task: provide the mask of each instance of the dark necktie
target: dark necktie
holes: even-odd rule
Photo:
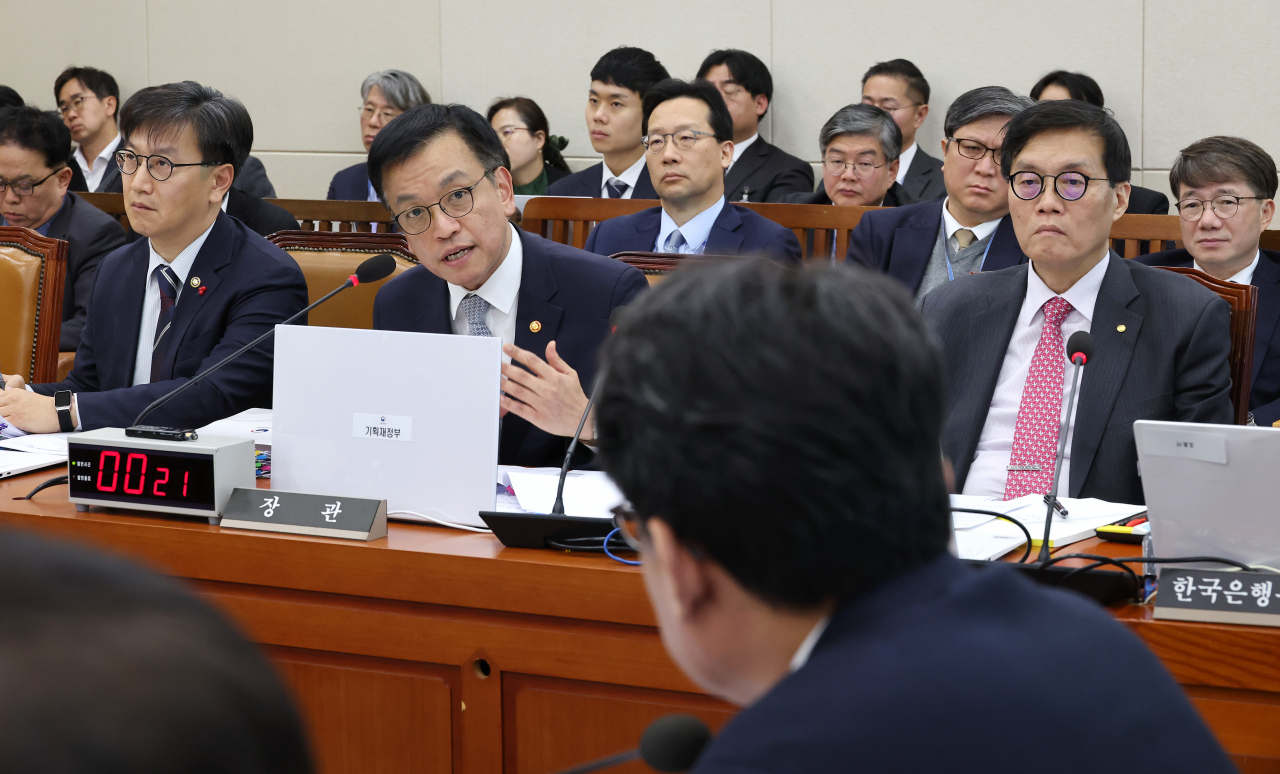
[[[154,271],[160,294],[160,304],[152,350],[151,383],[161,381],[165,348],[160,346],[171,325],[175,306],[180,287],[177,277],[168,264],[156,267]]]
[[[606,187],[609,194],[607,198],[616,199],[621,199],[629,188],[629,184],[617,178],[612,178],[607,182]]]

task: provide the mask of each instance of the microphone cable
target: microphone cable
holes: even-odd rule
[[[1025,548],[1023,556],[1019,559],[1018,563],[1026,563],[1031,551],[1032,543],[1032,538],[1028,529],[1022,522],[1010,516],[993,511],[987,510],[955,507],[951,507],[951,512],[958,512],[979,514],[992,516],[998,519],[1010,522],[1016,526],[1023,532],[1026,537]]]

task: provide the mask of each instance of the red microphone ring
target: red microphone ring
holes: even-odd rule
[[[349,276],[349,280],[353,282],[353,286],[359,286],[360,282],[356,274],[354,274]]]

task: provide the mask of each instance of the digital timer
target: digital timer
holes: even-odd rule
[[[111,428],[77,434],[68,438],[68,475],[71,501],[82,510],[95,505],[203,516],[216,523],[234,487],[255,487],[255,452],[252,440],[203,435],[194,441],[171,441],[127,436],[124,430]]]

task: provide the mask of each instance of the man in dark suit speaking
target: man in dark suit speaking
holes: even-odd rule
[[[965,494],[1016,496],[1048,492],[1052,479],[1059,427],[1066,411],[1067,374],[1064,344],[1076,331],[1091,331],[1096,352],[1082,375],[1078,404],[1071,418],[1058,495],[1132,503],[1144,503],[1132,424],[1137,419],[1231,423],[1229,307],[1225,301],[1191,279],[1121,259],[1107,246],[1110,227],[1126,211],[1131,154],[1122,128],[1106,110],[1084,102],[1065,100],[1040,102],[1009,121],[1002,146],[1002,171],[1011,186],[1010,214],[1018,240],[1031,263],[999,271],[974,274],[942,286],[925,298],[922,311],[943,344],[950,390],[942,447],[954,464],[957,485]]]
[[[972,570],[947,554],[951,517],[939,447],[944,411],[942,359],[901,283],[865,270],[840,266],[802,273],[757,261],[714,264],[674,276],[626,312],[604,352],[598,414],[599,449],[604,467],[630,501],[617,520],[641,553],[645,586],[666,648],[675,663],[701,688],[743,708],[700,755],[693,774],[980,772],[987,774],[1144,771],[1229,772],[1233,768],[1190,703],[1150,651],[1106,611],[1078,595],[1037,586],[1003,566]]]
[[[671,78],[654,86],[645,98],[643,132],[648,168],[662,206],[600,222],[587,238],[586,250],[606,256],[628,251],[719,255],[760,254],[791,263],[799,263],[801,252],[794,232],[749,210],[726,202],[724,172],[733,159],[733,121],[718,89],[705,80],[683,81]]]
[[[609,331],[611,314],[649,286],[639,270],[517,229],[507,220],[515,211],[512,179],[500,139],[484,117],[464,105],[431,105],[413,108],[388,125],[374,138],[369,157],[370,178],[422,264],[385,283],[375,298],[373,328],[383,330],[499,337],[505,353],[499,463],[527,466],[559,466],[586,406],[595,375],[597,350]],[[589,440],[593,426],[588,422],[583,431]]]
[[[17,428],[33,433],[129,426],[146,406],[305,307],[308,289],[300,268],[288,255],[219,209],[249,144],[249,115],[241,103],[213,89],[189,81],[140,89],[121,110],[122,143],[114,158],[126,182],[123,196],[133,229],[145,237],[113,252],[101,262],[73,370],[63,383],[33,385],[28,392],[18,376],[5,375],[7,389],[0,393],[0,416]],[[192,429],[252,408],[272,405],[273,347],[268,340],[149,415],[149,423]]]

